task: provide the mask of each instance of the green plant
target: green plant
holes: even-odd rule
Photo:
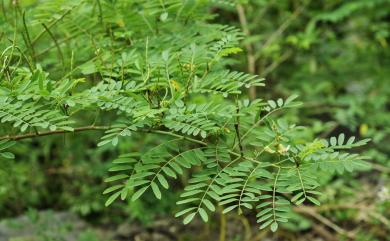
[[[157,136],[142,147],[119,156],[108,171],[113,174],[105,180],[110,185],[103,193],[108,194],[107,207],[118,198],[136,200],[150,190],[158,200],[163,197],[163,189],[169,189],[172,181],[180,176],[191,175],[178,202],[181,208],[175,216],[184,216],[184,223],[188,223],[197,215],[207,222],[211,213],[216,211],[216,206],[224,206],[224,212],[236,211],[241,214],[246,209],[256,209],[260,229],[269,227],[276,232],[280,223],[288,221],[291,206],[309,202],[319,205],[318,196],[322,194],[316,173],[351,171],[364,165],[364,156],[348,153],[349,149],[366,144],[368,140],[354,141],[354,137],[348,138],[343,134],[328,139],[305,140],[300,137],[303,128],[287,122],[276,113],[299,106],[295,95],[274,100],[248,99],[244,90],[264,86],[264,80],[255,75],[230,70],[235,61],[232,56],[242,51],[238,46],[243,37],[240,29],[211,22],[214,15],[208,11],[215,3],[204,1],[69,1],[64,6],[62,0],[23,11],[18,3],[6,7],[19,18],[9,19],[4,15],[1,23],[4,30],[1,40],[0,118],[4,135],[0,139],[13,141],[56,134],[72,135],[84,131],[105,131],[98,145],[102,148],[114,148],[133,136],[140,141],[147,135]],[[51,11],[59,12],[51,17],[44,14]]]

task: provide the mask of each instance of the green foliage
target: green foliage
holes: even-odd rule
[[[115,205],[116,199],[136,201],[151,193],[158,199],[163,199],[167,189],[181,191],[176,217],[182,217],[186,225],[197,217],[208,223],[212,214],[222,207],[223,213],[236,212],[241,215],[250,210],[255,211],[260,229],[269,228],[274,232],[293,217],[291,213],[294,205],[319,205],[323,191],[319,173],[330,178],[335,173],[342,174],[366,167],[365,157],[350,150],[367,144],[368,139],[357,141],[349,134],[340,134],[327,140],[313,137],[318,131],[305,136],[305,128],[291,124],[300,121],[294,113],[300,112],[297,95],[284,94],[286,86],[276,83],[282,94],[269,95],[264,88],[264,78],[233,69],[242,51],[240,43],[251,44],[265,36],[252,36],[244,39],[244,34],[237,28],[215,23],[216,18],[208,10],[221,4],[213,1],[85,1],[55,1],[35,6],[4,5],[18,17],[13,20],[3,15],[0,24],[1,30],[0,115],[1,127],[0,156],[8,159],[15,156],[7,150],[17,140],[60,133],[70,137],[82,131],[105,131],[101,138],[93,143],[111,154],[117,150],[121,153],[108,169],[107,187],[103,192],[107,197],[106,206]],[[298,49],[308,49],[318,36],[314,26],[321,21],[338,22],[364,7],[374,8],[383,1],[374,4],[346,4],[336,11],[313,17],[304,32],[268,44],[264,51],[260,45],[254,45],[254,59],[264,57],[265,61],[271,62],[282,56],[281,46],[291,46]],[[246,91],[257,87],[262,98],[247,98]],[[303,84],[303,96],[314,95],[320,91]],[[336,111],[335,118],[347,122],[351,117]],[[279,8],[285,13],[285,4],[275,3],[275,8]],[[338,98],[330,98],[329,102],[339,104]],[[26,8],[25,14],[20,13],[19,8]],[[82,141],[75,146],[83,146]],[[107,174],[95,174],[100,177]]]
[[[11,147],[16,143],[11,141],[5,140],[1,140],[0,143],[0,155],[2,158],[9,159],[14,159],[15,157],[13,153],[12,152],[8,152],[7,149]]]
[[[263,98],[276,98],[294,93],[299,94],[303,104],[301,108],[295,109],[285,114],[284,118],[304,125],[308,127],[296,136],[300,142],[318,136],[330,138],[334,136],[328,145],[333,145],[338,142],[338,136],[346,144],[349,136],[357,136],[358,139],[371,138],[373,142],[367,147],[356,146],[362,154],[369,156],[373,164],[371,169],[355,159],[353,154],[345,154],[337,149],[334,154],[322,156],[332,163],[321,161],[322,154],[307,157],[314,162],[319,162],[312,173],[305,171],[309,176],[316,176],[316,182],[321,185],[316,189],[327,196],[314,196],[327,206],[331,207],[355,205],[362,202],[360,197],[362,185],[367,187],[364,192],[369,197],[358,210],[343,209],[327,212],[320,207],[313,209],[346,230],[351,230],[342,222],[355,223],[356,229],[365,230],[357,235],[355,239],[384,239],[388,238],[375,230],[376,217],[367,218],[363,223],[355,221],[369,205],[375,210],[381,210],[388,205],[388,199],[377,200],[375,186],[379,185],[388,191],[388,178],[389,135],[388,126],[390,118],[389,111],[388,71],[389,43],[388,19],[390,8],[389,1],[384,0],[372,1],[259,1],[255,0],[242,2],[242,11],[238,8],[224,8],[228,13],[223,12],[219,19],[228,24],[238,24],[247,29],[244,44],[246,53],[235,66],[241,70],[250,70],[253,64],[252,72],[272,81],[272,89],[258,90],[257,94]],[[238,23],[236,19],[228,18],[230,14],[236,14],[247,21]],[[344,172],[351,169],[364,170],[363,174],[349,174]],[[297,191],[295,203],[305,196]],[[390,213],[381,211],[381,215],[388,219]],[[284,227],[293,227],[290,220]],[[327,175],[320,174],[321,170],[328,171]],[[304,151],[302,157],[309,153]],[[290,175],[298,175],[295,171]],[[308,145],[318,145],[314,142]],[[335,177],[340,172],[341,176]]]

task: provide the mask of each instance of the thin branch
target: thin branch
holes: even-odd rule
[[[270,65],[266,67],[266,69],[262,72],[262,76],[266,77],[266,76],[274,70],[282,63],[288,59],[292,54],[294,52],[290,51],[287,51],[279,58]]]
[[[65,43],[69,40],[70,40],[79,36],[77,32],[64,38],[59,40],[57,40],[58,45],[60,46]],[[35,57],[39,57],[45,54],[51,50],[52,49],[58,47],[54,44],[50,46],[41,51],[42,52],[36,53]],[[92,27],[88,29],[87,30],[87,31],[91,29],[92,29]]]
[[[371,163],[371,165],[372,169],[382,172],[386,173],[390,173],[390,168],[376,163]]]
[[[42,24],[42,25],[46,31],[47,31],[49,35],[53,40],[57,49],[59,56],[60,56],[63,67],[65,70],[65,62],[64,57],[58,42],[54,35],[53,34],[47,26],[43,23]]]
[[[5,139],[17,141],[17,140],[21,140],[26,139],[38,137],[53,135],[57,134],[72,133],[87,131],[94,130],[107,130],[110,128],[107,126],[87,126],[83,127],[75,128],[74,129],[73,131],[61,130],[50,131],[38,132],[33,132],[25,134],[15,135],[8,135],[0,137],[0,140],[5,140]]]
[[[14,140],[14,141],[32,138],[52,135],[61,134],[72,133],[95,130],[105,131],[110,129],[110,127],[108,126],[86,126],[84,127],[80,127],[76,128],[75,127],[73,131],[61,130],[50,131],[38,132],[33,132],[25,134],[15,135],[10,135],[2,136],[0,137],[0,141],[3,140]],[[171,136],[185,140],[202,145],[202,146],[206,146],[209,145],[205,142],[189,137],[177,134],[172,132],[161,130],[154,130],[138,129],[139,132],[152,133],[167,135]],[[233,151],[229,151],[230,154],[237,157],[242,157],[242,155]],[[247,158],[243,157],[244,158],[253,161],[249,158]]]
[[[345,230],[327,218],[316,212],[316,210],[312,208],[303,206],[298,207],[294,208],[294,210],[300,213],[306,214],[311,216],[320,222],[337,232],[338,234],[347,236],[349,238],[353,239],[355,238],[355,234],[351,232],[349,232]]]
[[[80,5],[74,5],[76,6],[74,6],[66,11],[58,18],[57,18],[53,21],[47,26],[49,29],[55,25],[60,21],[67,15],[75,8]],[[45,32],[47,32],[46,29],[44,29],[32,40],[31,44],[34,45],[35,45],[38,40],[42,37]],[[80,1],[80,3],[79,4],[83,3],[85,1]]]
[[[33,62],[35,63],[35,52],[34,45],[32,43],[28,29],[26,22],[25,13],[25,11],[24,10],[22,16],[24,31],[25,29],[26,39],[26,44],[29,48],[31,52],[31,57]]]
[[[237,102],[236,111],[237,116],[236,120],[236,124],[235,122],[234,126],[236,134],[237,144],[238,144],[241,156],[243,156],[243,148],[241,140],[240,131],[240,118],[239,114],[240,110],[238,103]]]

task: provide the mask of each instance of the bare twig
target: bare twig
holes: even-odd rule
[[[62,130],[49,131],[39,132],[33,132],[25,134],[15,135],[8,135],[0,137],[0,140],[6,140],[4,139],[12,140],[17,141],[15,140],[20,140],[38,137],[52,135],[58,134],[71,133],[87,131],[94,130],[107,130],[110,128],[107,126],[87,126],[83,127],[76,128],[72,131]]]
[[[294,210],[299,213],[306,214],[314,218],[328,227],[332,229],[338,233],[338,234],[343,235],[349,238],[353,239],[355,238],[355,234],[351,232],[345,230],[327,218],[317,212],[315,208],[307,207],[303,206],[301,206],[294,208]]]
[[[292,54],[294,52],[290,51],[286,51],[277,61],[274,61],[271,65],[267,66],[265,70],[262,72],[262,76],[266,77],[266,76],[274,70],[282,63],[288,59]]]
[[[371,166],[373,169],[378,171],[386,173],[390,173],[390,168],[379,164],[373,163],[372,162]]]
[[[338,241],[337,237],[336,237],[322,225],[313,223],[313,229],[316,233],[325,238],[325,240],[330,241]]]

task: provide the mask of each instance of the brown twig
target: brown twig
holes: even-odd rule
[[[313,231],[315,232],[324,238],[328,241],[338,241],[337,237],[336,237],[323,226],[324,225],[316,224],[314,222],[313,227]]]
[[[390,168],[385,166],[379,165],[381,164],[371,163],[371,165],[372,169],[385,173],[390,173]]]
[[[51,135],[69,133],[73,133],[86,131],[95,130],[107,130],[110,128],[107,126],[86,126],[84,127],[80,127],[76,128],[75,127],[73,131],[61,130],[50,131],[38,132],[33,132],[24,134],[16,135],[8,135],[0,137],[0,140],[6,140],[4,139],[12,140],[17,141],[15,140],[20,140],[25,139],[38,137]]]
[[[347,237],[353,239],[355,238],[355,234],[351,232],[345,230],[336,224],[334,223],[329,219],[317,212],[315,208],[308,207],[302,206],[300,206],[293,209],[296,211],[296,212],[308,215],[314,218],[325,225],[333,230],[339,234]]]

